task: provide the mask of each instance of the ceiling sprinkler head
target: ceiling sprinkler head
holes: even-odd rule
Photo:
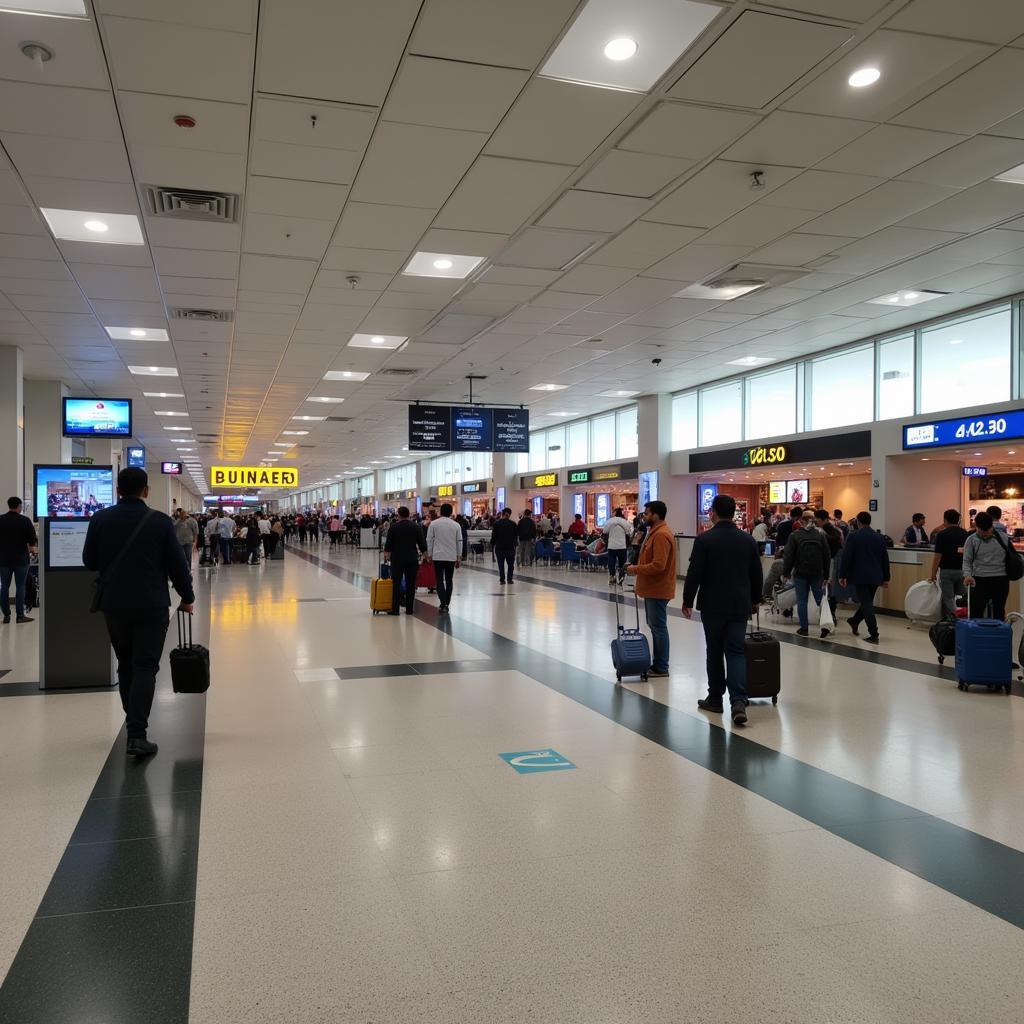
[[[27,58],[33,61],[40,69],[44,63],[51,61],[54,57],[54,52],[49,48],[43,44],[31,41],[27,41],[20,44],[19,48],[22,54]]]
[[[355,275],[350,275],[346,277],[346,281],[350,286],[351,288],[355,289],[360,281],[359,276]]]
[[[180,114],[173,117],[173,122],[177,127],[184,128],[194,128],[196,125],[196,119],[190,115],[184,114]]]

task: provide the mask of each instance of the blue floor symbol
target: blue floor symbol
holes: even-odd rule
[[[573,769],[577,766],[569,761],[562,755],[552,749],[545,749],[521,752],[500,753],[499,757],[521,774],[528,774]]]

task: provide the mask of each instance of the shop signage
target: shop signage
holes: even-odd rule
[[[604,525],[611,516],[611,495],[608,493],[600,493],[596,495],[595,506],[595,520],[598,528],[603,527]]]
[[[452,497],[455,493],[455,485],[441,485],[436,488],[436,493],[438,497]]]
[[[520,488],[525,489],[553,486],[558,484],[558,473],[543,473],[530,476],[524,476],[520,478]]]
[[[506,501],[506,487],[498,487],[496,493],[496,509],[500,512],[505,507]]]
[[[632,479],[637,478],[639,470],[637,461],[625,464],[599,466],[569,471],[567,483],[572,484],[581,484],[605,481]]]
[[[235,486],[251,486],[273,488],[297,487],[299,480],[297,468],[288,467],[277,468],[254,466],[227,467],[223,466],[211,466],[210,471],[210,487]]]
[[[543,498],[540,496],[535,496],[532,500],[532,511],[533,515],[538,516],[542,514],[543,510]]]
[[[753,447],[749,446],[706,452],[691,453],[689,457],[689,472],[694,473],[705,473],[710,471],[785,464],[798,465],[805,463],[871,456],[871,432],[866,430],[781,442],[775,442]]]
[[[568,482],[571,484],[588,483],[590,480],[590,470],[578,470],[576,471],[571,471],[568,476]]]
[[[698,485],[698,506],[700,511],[700,515],[707,516],[710,514],[713,502],[718,493],[718,484],[710,483]]]
[[[464,483],[461,488],[462,494],[473,494],[484,493],[488,489],[489,481],[475,481]]]
[[[576,515],[585,516],[586,512],[585,507],[585,503],[586,495],[583,493],[575,493],[573,496],[573,510],[574,516]]]
[[[987,467],[973,466],[965,466],[963,469],[963,476],[968,477],[983,477],[987,476]]]
[[[983,417],[934,421],[930,423],[907,425],[903,426],[903,449],[907,450],[954,445],[970,441],[1010,440],[1024,438],[1024,409]]]
[[[78,456],[71,456],[71,465],[94,465],[94,457]]]

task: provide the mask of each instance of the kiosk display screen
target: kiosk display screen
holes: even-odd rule
[[[809,491],[809,480],[791,480],[786,482],[786,502],[792,504],[800,504],[808,501]]]
[[[112,466],[35,465],[34,470],[34,513],[37,518],[61,518],[90,517],[97,512],[115,503],[113,472]]]
[[[182,463],[165,461],[161,463],[161,473],[164,475],[182,475]]]
[[[89,522],[87,518],[46,520],[44,543],[45,569],[50,570],[83,569],[83,549]]]
[[[98,438],[130,438],[132,434],[132,403],[130,399],[63,398],[63,435],[71,437]]]

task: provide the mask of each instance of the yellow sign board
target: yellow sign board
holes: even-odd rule
[[[447,497],[454,496],[455,490],[454,485],[442,485],[437,488],[437,493],[439,497]]]
[[[533,486],[536,487],[540,487],[553,486],[557,484],[557,474],[551,473],[549,474],[542,474],[534,477]]]
[[[298,486],[298,470],[291,467],[281,467],[242,466],[236,467],[214,466],[210,468],[210,483],[212,489],[228,486],[237,487],[289,488]]]

